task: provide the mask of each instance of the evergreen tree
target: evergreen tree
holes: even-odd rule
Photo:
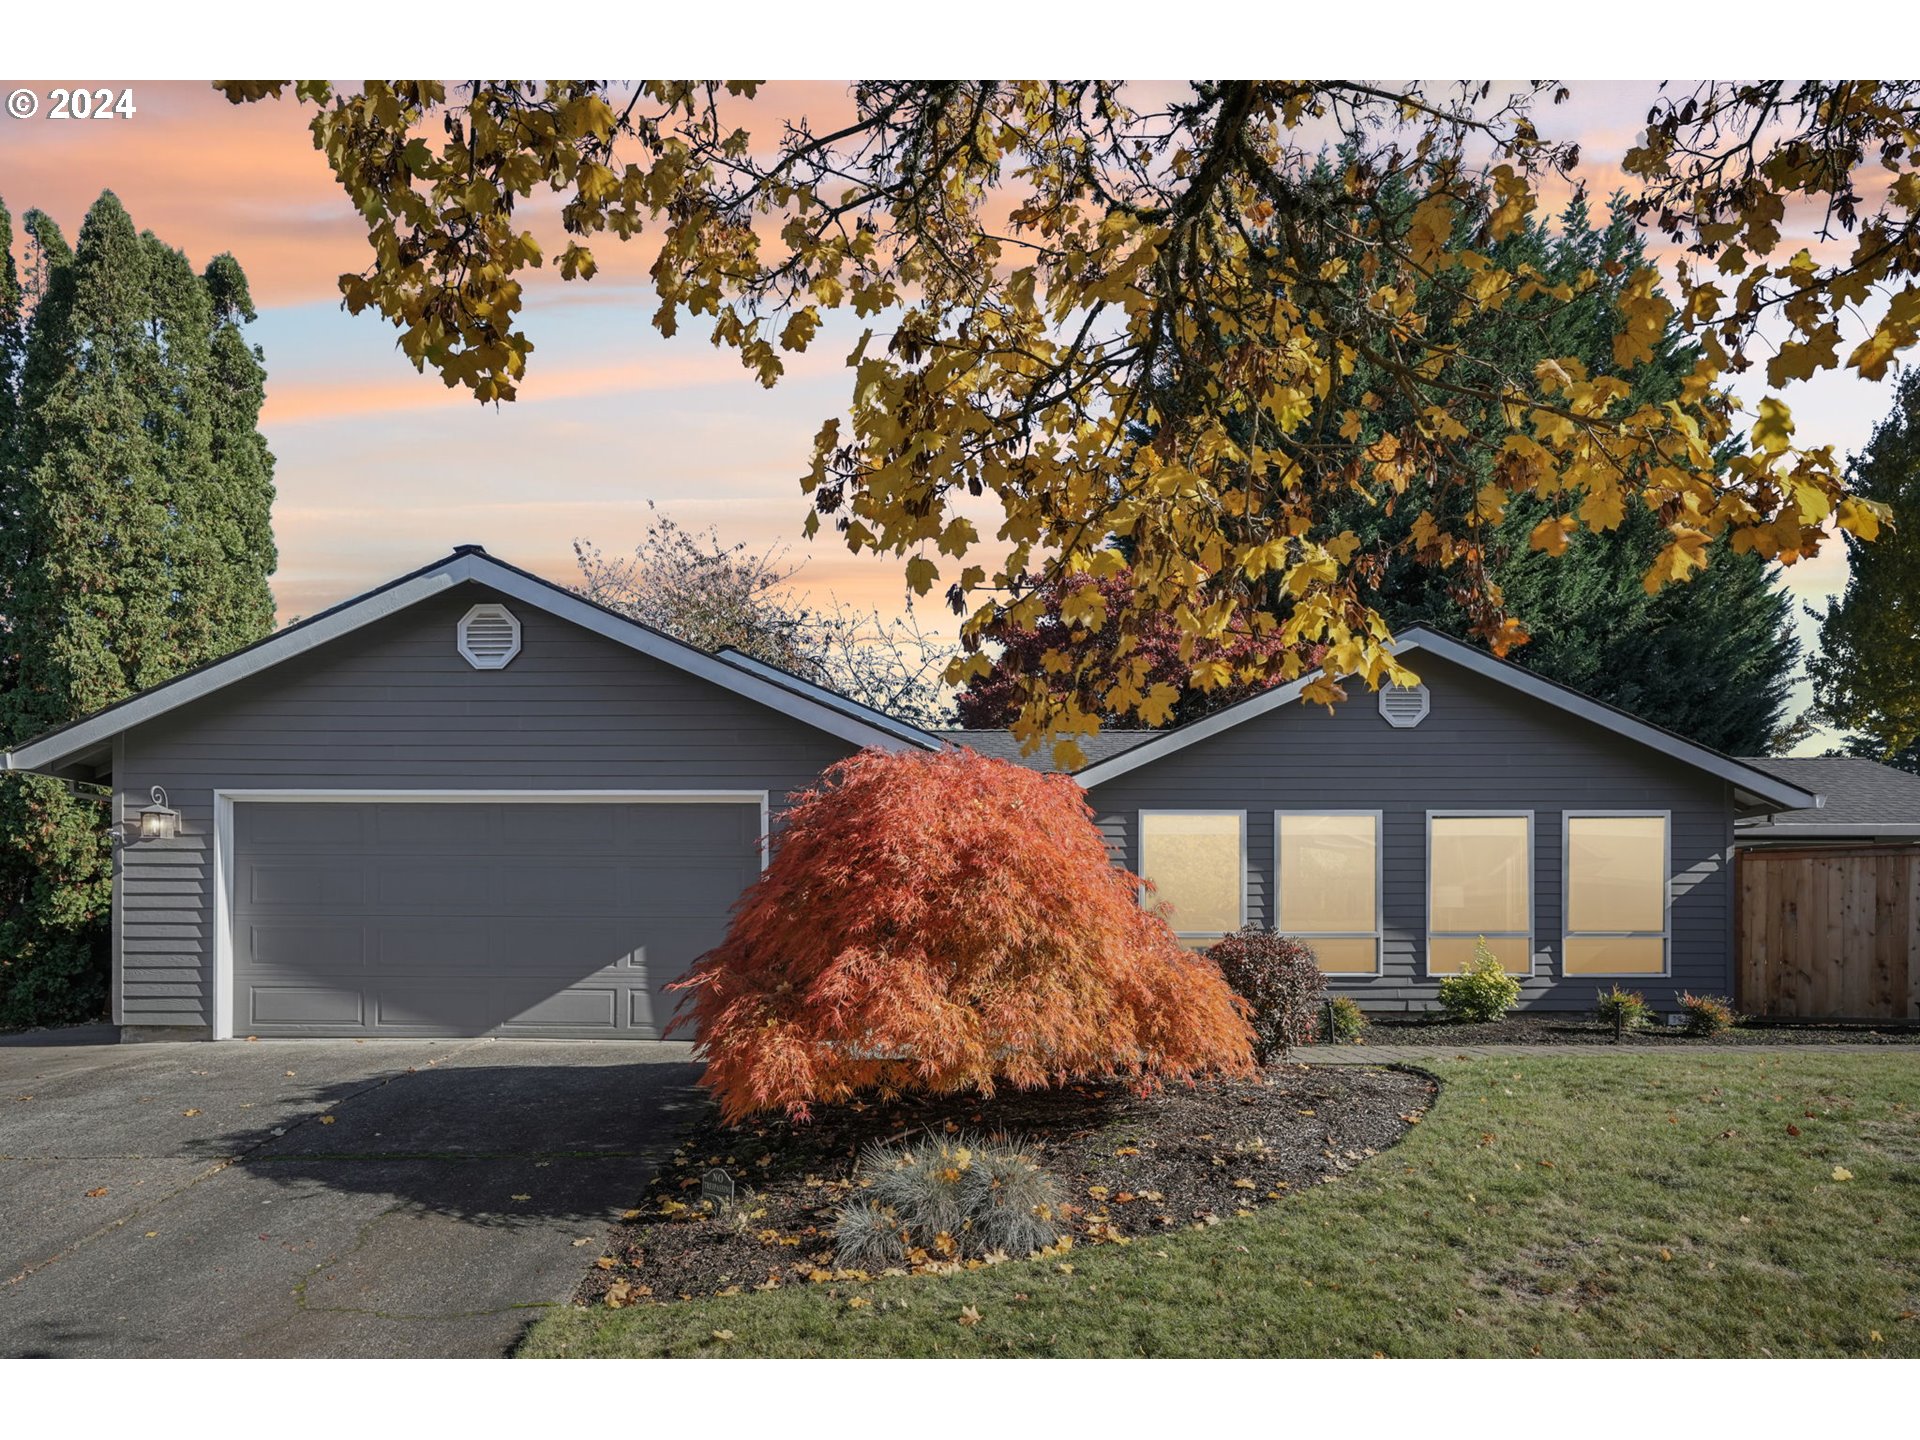
[[[1909,369],[1899,383],[1893,408],[1872,435],[1865,453],[1852,459],[1851,476],[1861,495],[1891,507],[1895,528],[1870,545],[1846,536],[1850,576],[1843,595],[1820,615],[1820,649],[1809,665],[1815,689],[1815,715],[1824,723],[1850,732],[1845,749],[1920,774],[1920,371]]]
[[[182,256],[136,228],[110,192],[92,206],[73,250],[43,213],[26,217],[40,286],[23,338],[16,332],[6,373],[17,375],[0,450],[0,571],[5,577],[9,672],[0,702],[0,741],[12,746],[262,636],[271,628],[271,542],[260,543],[271,498],[271,457],[242,434],[261,394],[259,356],[229,334],[244,316],[244,279],[228,259],[218,281],[195,276]],[[100,1014],[105,994],[111,866],[107,808],[91,788],[11,774],[0,789],[0,1024],[49,1023]]]
[[[1498,462],[1485,437],[1506,434],[1502,418],[1465,404],[1455,412],[1463,427],[1449,464],[1432,475],[1409,474],[1403,491],[1392,495],[1361,493],[1328,505],[1323,542],[1348,530],[1360,539],[1362,594],[1396,631],[1420,623],[1481,645],[1493,622],[1483,602],[1491,592],[1532,637],[1506,658],[1702,743],[1735,754],[1784,749],[1801,731],[1785,719],[1800,648],[1791,624],[1791,602],[1768,563],[1716,541],[1705,573],[1649,596],[1642,581],[1664,540],[1657,517],[1635,496],[1613,530],[1577,529],[1558,557],[1532,547],[1534,528],[1566,508],[1567,497],[1519,494],[1497,519],[1477,520],[1478,501]],[[1578,196],[1554,225],[1528,224],[1495,249],[1496,263],[1553,288],[1589,272],[1602,279],[1566,305],[1544,293],[1448,320],[1443,307],[1425,304],[1445,344],[1500,373],[1529,375],[1544,357],[1575,356],[1593,376],[1615,372],[1613,348],[1625,280],[1644,262],[1644,242],[1620,206],[1600,229]],[[1300,461],[1359,476],[1358,458],[1379,436],[1409,429],[1418,421],[1405,394],[1362,360],[1327,413],[1354,417],[1345,448],[1322,435]],[[1675,326],[1655,347],[1654,360],[1634,371],[1630,405],[1674,399],[1696,358]],[[1221,690],[1184,689],[1172,717],[1182,722],[1275,682],[1277,675],[1248,664]],[[1441,565],[1412,542],[1416,518],[1431,513],[1444,533],[1475,536],[1469,552]],[[998,695],[1009,678],[995,671],[961,691],[962,711],[978,716],[974,697]],[[1284,596],[1249,596],[1248,605],[1284,617],[1291,602]],[[1296,261],[1306,271],[1333,257],[1314,253]],[[1057,620],[1055,593],[1041,629]],[[1479,222],[1470,214],[1459,221],[1464,236]],[[1177,388],[1181,378],[1170,370],[1161,383]],[[1154,678],[1185,679],[1175,666]]]
[[[1793,630],[1790,598],[1778,582],[1777,567],[1719,541],[1703,574],[1648,595],[1641,580],[1664,541],[1656,516],[1636,497],[1613,530],[1578,529],[1558,558],[1531,545],[1536,526],[1565,508],[1564,499],[1523,494],[1512,499],[1499,519],[1481,527],[1481,564],[1510,614],[1532,637],[1507,655],[1515,662],[1708,746],[1739,755],[1786,749],[1804,730],[1786,715],[1801,648]],[[1619,327],[1620,283],[1645,260],[1642,237],[1617,203],[1606,226],[1595,228],[1585,199],[1576,196],[1554,228],[1532,223],[1504,244],[1501,264],[1532,267],[1551,286],[1592,270],[1604,279],[1569,305],[1524,300],[1482,318],[1457,339],[1465,351],[1513,373],[1529,373],[1541,356],[1575,356],[1595,375],[1613,372],[1612,340]],[[1471,640],[1476,625],[1455,574],[1403,553],[1388,562],[1372,599],[1395,630],[1420,622]],[[1493,471],[1494,457],[1478,446],[1462,448],[1460,467],[1439,485],[1415,484],[1390,514],[1358,504],[1342,520],[1368,540],[1401,541],[1423,507],[1464,520]],[[1654,360],[1635,372],[1631,404],[1660,403],[1676,396],[1696,357],[1675,328],[1657,343]],[[1353,381],[1357,398],[1373,387],[1364,368]],[[1375,406],[1395,408],[1391,394]]]

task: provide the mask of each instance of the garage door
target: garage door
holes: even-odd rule
[[[724,934],[729,907],[759,871],[760,806],[756,803],[275,803],[238,801],[233,812],[234,1033],[238,1035],[513,1035],[658,1038],[679,998],[662,991]]]

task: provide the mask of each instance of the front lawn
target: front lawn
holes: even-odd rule
[[[1224,1224],[1127,1244],[1077,1248],[1066,1261],[1019,1262],[957,1276],[824,1285],[628,1309],[564,1309],[532,1327],[521,1353],[534,1356],[1278,1355],[1283,1356],[1920,1355],[1920,1069],[1908,1055],[1747,1055],[1715,1054],[1458,1060],[1435,1065],[1444,1085],[1429,1117],[1398,1146],[1348,1175]]]

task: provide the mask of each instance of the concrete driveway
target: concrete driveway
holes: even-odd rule
[[[503,1354],[541,1309],[564,1302],[620,1212],[633,1205],[698,1097],[687,1045],[513,1041],[269,1041],[127,1046],[34,1044],[0,1040],[0,1356],[489,1356]]]

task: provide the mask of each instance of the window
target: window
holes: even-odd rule
[[[1565,923],[1563,974],[1570,976],[1642,976],[1667,974],[1668,908],[1668,816],[1663,813],[1568,813],[1565,818]]]
[[[1276,931],[1304,940],[1315,952],[1320,970],[1330,975],[1373,975],[1379,973],[1381,888],[1380,812],[1275,813],[1276,866]]]
[[[1211,938],[1238,929],[1244,922],[1245,876],[1245,813],[1216,811],[1179,812],[1146,810],[1139,815],[1141,876],[1155,887],[1148,903],[1168,905],[1170,923],[1179,937]]]
[[[1532,972],[1531,813],[1429,812],[1428,941],[1427,973],[1437,975],[1460,973],[1470,961],[1482,937],[1508,974],[1527,975]]]

